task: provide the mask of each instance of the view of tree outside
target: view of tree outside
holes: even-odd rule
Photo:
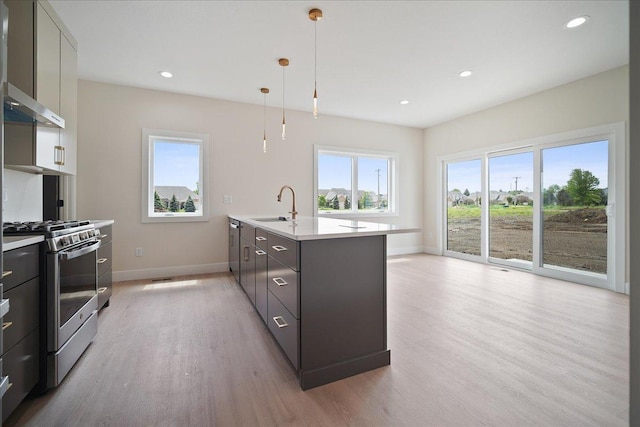
[[[358,210],[384,212],[389,210],[389,184],[390,162],[388,158],[370,157],[347,154],[346,155],[322,153],[318,155],[318,211],[353,211],[354,207]],[[356,185],[357,205],[354,205],[352,187]],[[357,176],[353,176],[352,162],[355,162],[357,169]]]
[[[543,195],[543,261],[545,265],[557,266],[604,274],[607,272],[607,222],[606,207],[608,200],[608,141],[593,142],[546,149],[542,150],[542,161],[544,172],[542,179]]]
[[[199,192],[200,156],[200,145],[195,143],[159,140],[154,140],[153,145],[153,166],[154,212],[194,213],[198,212],[202,202]]]

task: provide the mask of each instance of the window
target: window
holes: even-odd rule
[[[205,166],[208,155],[208,135],[159,130],[143,129],[142,138],[142,172],[142,222],[187,222],[208,220],[207,173]]]
[[[318,215],[345,215],[383,215],[395,213],[396,209],[395,190],[395,176],[397,165],[397,154],[392,153],[315,146],[315,186],[316,190],[315,199],[315,208]]]

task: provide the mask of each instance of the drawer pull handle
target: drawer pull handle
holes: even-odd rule
[[[278,252],[285,251],[287,251],[287,248],[283,246],[279,245],[276,245],[271,247]]]
[[[12,327],[13,322],[3,322],[2,327],[2,331],[3,331],[10,327],[11,325]]]
[[[273,317],[273,320],[279,328],[283,328],[288,326],[288,323],[280,316],[275,316],[277,317]]]
[[[107,258],[101,258],[97,260],[97,262],[98,264],[102,264],[106,262],[109,259]]]
[[[257,250],[255,251],[256,255],[263,256],[261,255],[266,255],[266,252],[263,250]]]
[[[280,277],[276,277],[272,279],[278,286],[285,286],[288,284],[285,280]]]
[[[108,234],[103,234],[105,235],[100,235],[101,240],[102,239],[106,239],[104,238],[108,237]]]
[[[104,293],[107,289],[107,287],[100,287],[99,289],[98,287],[97,293],[100,294]]]
[[[12,272],[14,271],[10,271],[10,270],[8,271],[3,271],[2,274],[2,278],[4,278],[14,273]]]
[[[265,241],[268,239],[265,237],[261,236],[257,236],[256,239],[258,241]]]
[[[14,384],[10,382],[8,385],[6,390],[8,391],[13,385]]]

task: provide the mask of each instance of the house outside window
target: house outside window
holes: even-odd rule
[[[142,223],[161,222],[187,222],[208,220],[208,204],[207,191],[208,174],[205,166],[208,155],[208,135],[163,130],[143,129],[142,142],[143,159],[142,172]]]
[[[323,146],[315,146],[315,188],[314,207],[317,215],[344,216],[358,215],[381,216],[397,214],[396,188],[397,158],[397,153]]]

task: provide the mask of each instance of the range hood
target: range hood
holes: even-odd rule
[[[3,84],[4,102],[4,119],[5,123],[34,123],[44,126],[63,129],[65,126],[65,120],[50,110],[10,83],[6,82]]]

